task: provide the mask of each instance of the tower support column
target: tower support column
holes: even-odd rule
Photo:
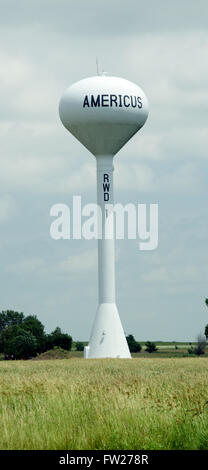
[[[88,348],[85,352],[85,357],[92,358],[103,358],[107,357],[116,358],[130,358],[131,356],[120,319],[115,301],[115,251],[113,206],[114,202],[113,193],[113,155],[100,155],[96,157],[97,163],[97,201],[102,213],[102,219],[98,221],[98,232],[101,237],[98,241],[98,272],[99,294],[99,303],[89,343]]]

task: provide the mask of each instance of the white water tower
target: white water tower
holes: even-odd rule
[[[115,270],[114,237],[106,238],[106,227],[109,234],[113,232],[113,218],[109,210],[109,205],[113,205],[113,157],[144,124],[148,115],[148,103],[145,95],[141,88],[131,82],[121,78],[104,75],[100,75],[84,79],[74,84],[67,89],[60,100],[59,110],[60,118],[64,126],[96,157],[97,167],[97,201],[102,211],[102,220],[100,228],[103,237],[98,240],[98,266],[99,288],[99,303],[89,343],[85,350],[85,357],[92,358],[131,358],[130,353],[116,305],[115,294]]]

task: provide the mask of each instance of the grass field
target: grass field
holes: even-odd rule
[[[0,416],[1,422],[0,449],[129,449],[208,449],[208,361],[207,357],[171,358],[145,358],[142,357],[130,360],[111,359],[99,360],[87,360],[76,358],[59,360],[31,361],[0,361]]]

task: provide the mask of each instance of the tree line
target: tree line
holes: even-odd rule
[[[26,359],[34,357],[38,354],[42,353],[55,347],[59,347],[70,352],[72,345],[72,336],[66,333],[63,333],[58,326],[49,334],[45,334],[45,327],[37,317],[36,315],[31,315],[25,316],[21,311],[20,313],[12,310],[8,310],[0,312],[0,353],[4,355],[5,359]],[[131,352],[140,352],[142,348],[140,344],[135,339],[133,335],[128,335],[126,338]],[[146,351],[151,352],[156,351],[157,349],[154,343],[148,342],[146,344]],[[84,344],[78,341],[75,345],[77,351],[84,351]]]
[[[70,351],[72,346],[72,336],[66,333],[63,333],[58,326],[50,334],[46,334],[44,326],[35,314],[26,316],[21,312],[20,313],[12,310],[7,310],[0,313],[0,353],[4,355],[5,359],[26,359],[34,357],[48,350],[58,347]],[[130,352],[140,352],[142,348],[140,344],[135,340],[134,336],[130,334],[126,338],[129,346]],[[152,353],[151,352],[157,351],[156,344],[148,341],[146,345],[145,351]],[[84,343],[77,341],[75,345],[77,351],[84,351]]]
[[[36,315],[30,315],[25,317],[23,313],[16,312],[12,310],[8,310],[0,312],[0,353],[3,353],[6,359],[27,359],[41,353],[53,348],[56,346],[66,350],[71,350],[72,342],[72,338],[69,334],[63,333],[59,327],[55,328],[56,329],[49,334],[45,334],[45,327],[37,317]]]
[[[0,313],[0,353],[4,355],[6,359],[28,359],[53,348],[58,347],[70,351],[72,346],[72,336],[66,333],[63,333],[58,325],[50,334],[45,334],[45,327],[37,317],[36,315],[30,315],[26,316],[22,313],[16,312],[12,310],[7,310]],[[197,341],[197,345],[188,349],[188,353],[200,355],[204,353],[207,345],[208,335],[208,323],[205,327],[204,336],[199,334]],[[140,352],[142,348],[141,344],[137,342],[132,334],[126,336],[126,338],[130,351],[131,352]],[[155,343],[148,341],[145,344],[145,351],[149,353],[156,352],[157,348]],[[77,351],[84,351],[84,343],[78,341],[75,345]],[[206,298],[204,303],[208,306],[208,298]]]

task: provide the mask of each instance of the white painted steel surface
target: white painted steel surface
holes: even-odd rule
[[[129,81],[117,77],[105,76],[96,76],[81,80],[68,88],[63,95],[61,99],[59,109],[60,117],[64,126],[95,156],[99,155],[110,154],[115,155],[125,144],[144,124],[148,115],[148,103],[145,95],[141,88]]]

